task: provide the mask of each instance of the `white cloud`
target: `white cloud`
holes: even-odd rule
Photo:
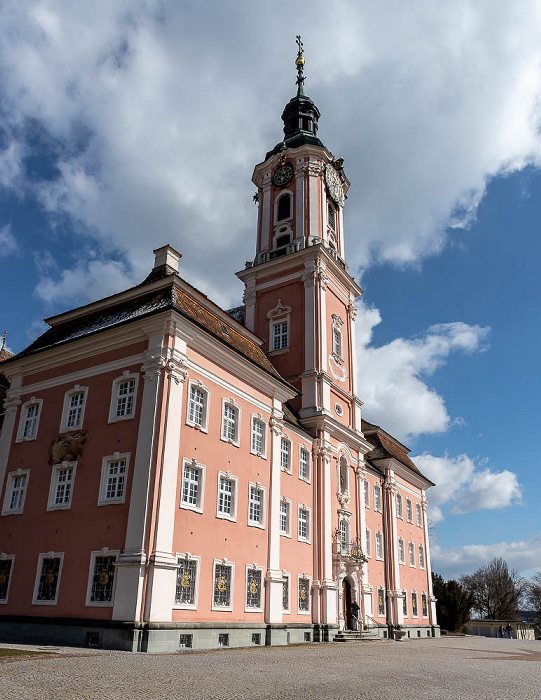
[[[448,455],[437,457],[427,453],[412,457],[417,467],[437,485],[427,492],[430,508],[430,516],[434,523],[441,522],[444,518],[442,506],[447,506],[452,514],[464,514],[475,510],[504,508],[521,500],[522,495],[517,475],[509,470],[494,471],[485,466],[484,460],[475,460],[464,454],[453,457]]]
[[[6,225],[0,228],[0,257],[5,257],[19,252],[19,247],[16,240],[11,232],[11,228],[10,225]]]
[[[507,562],[510,568],[522,572],[530,570],[539,569],[541,558],[541,531],[529,539],[515,542],[502,542],[485,545],[472,544],[459,547],[444,548],[436,544],[431,545],[431,559],[433,571],[440,573],[446,578],[457,578],[461,575],[471,573],[480,567],[487,564],[495,557],[503,557]]]
[[[349,4],[314,0],[308,17],[304,2],[264,6],[251,2],[162,3],[158,0],[117,0],[99,4],[36,0],[25,3],[4,3],[0,13],[3,119],[9,136],[0,167],[0,186],[19,186],[23,157],[38,129],[48,144],[59,177],[26,183],[27,190],[44,204],[52,218],[67,215],[76,228],[66,226],[66,244],[73,233],[93,236],[104,256],[118,250],[141,279],[151,266],[151,249],[168,241],[182,251],[192,281],[225,306],[241,297],[241,289],[230,273],[253,256],[256,213],[248,171],[281,137],[280,111],[294,92],[294,29],[285,33],[282,27],[303,27],[307,64],[307,92],[321,109],[320,137],[336,153],[346,155],[346,170],[353,185],[345,212],[351,269],[379,260],[414,264],[445,246],[448,226],[468,225],[492,176],[540,162],[541,7],[536,0],[490,2],[475,0],[411,6],[395,0]],[[445,421],[440,401],[434,397],[435,423]]]
[[[412,338],[398,338],[383,346],[376,347],[370,346],[373,328],[382,320],[378,310],[366,307],[362,302],[358,305],[357,328],[359,387],[359,394],[370,410],[365,418],[376,423],[382,423],[387,431],[402,439],[423,433],[433,433],[445,431],[450,427],[452,420],[447,411],[444,400],[436,391],[428,386],[425,380],[448,361],[450,355],[457,352],[468,353],[479,352],[486,349],[490,328],[458,322],[433,325],[421,336]]]

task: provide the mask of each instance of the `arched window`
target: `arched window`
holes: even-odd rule
[[[281,235],[276,239],[276,248],[281,248],[279,247],[286,246],[290,241],[290,235],[288,232],[287,234]]]
[[[345,457],[341,457],[340,462],[340,471],[339,475],[340,481],[340,490],[343,494],[349,492],[349,467],[347,461]]]
[[[340,547],[343,554],[348,547],[349,541],[349,529],[347,521],[345,519],[341,519],[339,525]]]
[[[290,193],[285,193],[281,195],[278,201],[277,208],[277,221],[281,221],[287,219],[291,217],[292,198]]]

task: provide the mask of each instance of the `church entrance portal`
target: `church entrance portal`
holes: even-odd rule
[[[352,602],[352,595],[351,586],[347,578],[344,578],[342,584],[342,596],[343,610],[344,626],[346,630],[350,630],[354,628],[353,625],[352,612],[351,608]]]

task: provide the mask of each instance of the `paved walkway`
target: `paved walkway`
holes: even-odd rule
[[[475,637],[457,638],[342,644],[318,644],[286,647],[235,649],[156,655],[69,648],[23,647],[50,651],[50,656],[0,658],[0,699],[5,700],[25,699],[54,700],[132,700],[200,699],[209,700],[344,700],[348,699],[393,700],[502,700],[522,698],[541,699],[541,641],[498,640]]]

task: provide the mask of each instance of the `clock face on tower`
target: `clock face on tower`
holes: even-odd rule
[[[273,175],[272,180],[273,184],[278,187],[282,187],[289,183],[292,178],[294,173],[291,164],[287,163],[277,168]]]
[[[339,175],[333,165],[328,163],[325,167],[325,179],[327,187],[332,198],[339,206],[343,206],[345,201],[344,189]]]

